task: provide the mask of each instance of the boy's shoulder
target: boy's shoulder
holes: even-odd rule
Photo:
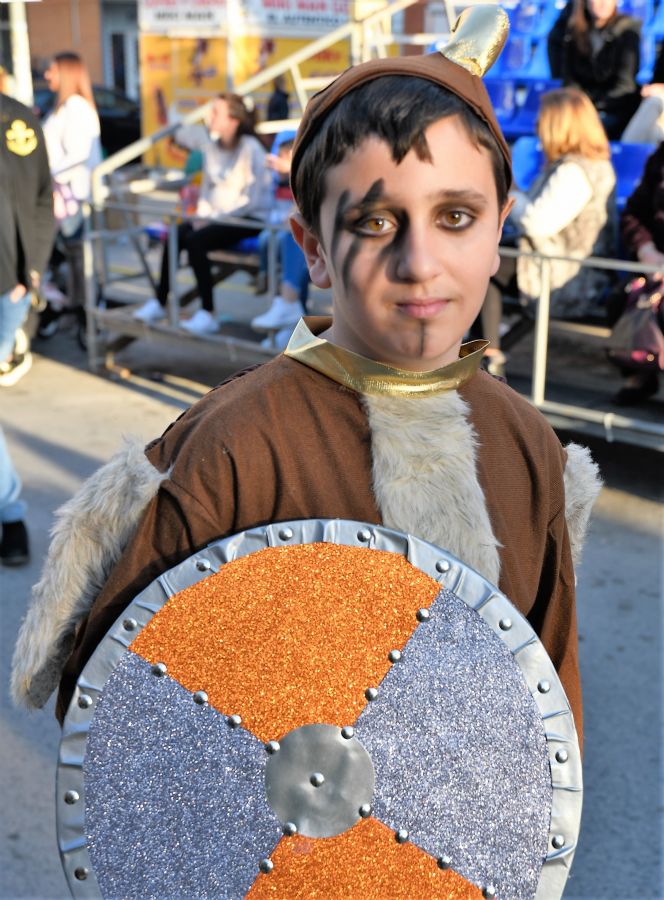
[[[481,370],[459,391],[463,398],[469,403],[472,422],[483,443],[492,442],[496,448],[506,448],[507,443],[516,448],[529,449],[532,454],[545,453],[550,457],[552,453],[564,466],[564,452],[560,442],[552,427],[541,412],[525,397],[512,388],[505,382]]]
[[[348,400],[359,407],[359,399],[353,392],[315,371],[280,354],[272,360],[234,373],[211,390],[173,422],[160,437],[147,446],[148,455],[157,467],[163,470],[169,467],[176,456],[183,452],[198,454],[204,447],[206,453],[225,453],[241,447],[251,448],[252,442],[273,439],[276,434],[302,426],[304,417],[318,416]]]

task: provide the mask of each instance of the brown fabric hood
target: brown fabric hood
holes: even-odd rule
[[[464,100],[487,125],[495,138],[503,155],[508,188],[512,185],[512,170],[510,150],[498,124],[490,98],[481,78],[444,56],[439,51],[428,55],[375,59],[349,68],[325,89],[314,96],[307,105],[295,139],[291,167],[291,184],[295,184],[295,175],[305,149],[312,139],[327,114],[343,96],[363,83],[388,75],[402,75],[421,78],[439,84]]]

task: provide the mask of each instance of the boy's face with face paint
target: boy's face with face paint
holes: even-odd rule
[[[499,210],[491,157],[486,149],[476,146],[456,116],[439,120],[425,131],[432,162],[420,160],[412,149],[398,165],[393,160],[389,146],[376,137],[369,138],[326,173],[326,191],[316,235],[299,215],[294,217],[293,230],[306,255],[312,280],[317,286],[333,288],[333,325],[322,337],[356,353],[402,369],[427,371],[457,360],[461,340],[480,310],[490,277],[498,268],[497,246],[510,204]]]

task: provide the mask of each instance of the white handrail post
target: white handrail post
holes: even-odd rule
[[[83,208],[82,258],[84,281],[84,306],[86,321],[86,330],[88,365],[92,371],[98,371],[101,363],[99,356],[97,335],[96,312],[97,301],[96,292],[96,283],[94,267],[94,257],[91,234],[92,226],[92,209],[89,203],[84,203]]]
[[[551,261],[543,256],[540,261],[540,294],[537,305],[535,331],[534,352],[532,376],[531,397],[533,404],[538,407],[544,403],[547,362],[550,305]]]
[[[179,256],[178,237],[178,225],[175,217],[171,215],[169,218],[167,239],[168,243],[168,266],[169,288],[167,299],[168,319],[170,326],[177,327],[179,323],[179,295],[177,285],[177,276]]]

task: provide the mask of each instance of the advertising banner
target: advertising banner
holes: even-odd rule
[[[189,31],[218,32],[226,27],[226,0],[138,0],[139,30],[155,34],[161,34],[171,31]]]

